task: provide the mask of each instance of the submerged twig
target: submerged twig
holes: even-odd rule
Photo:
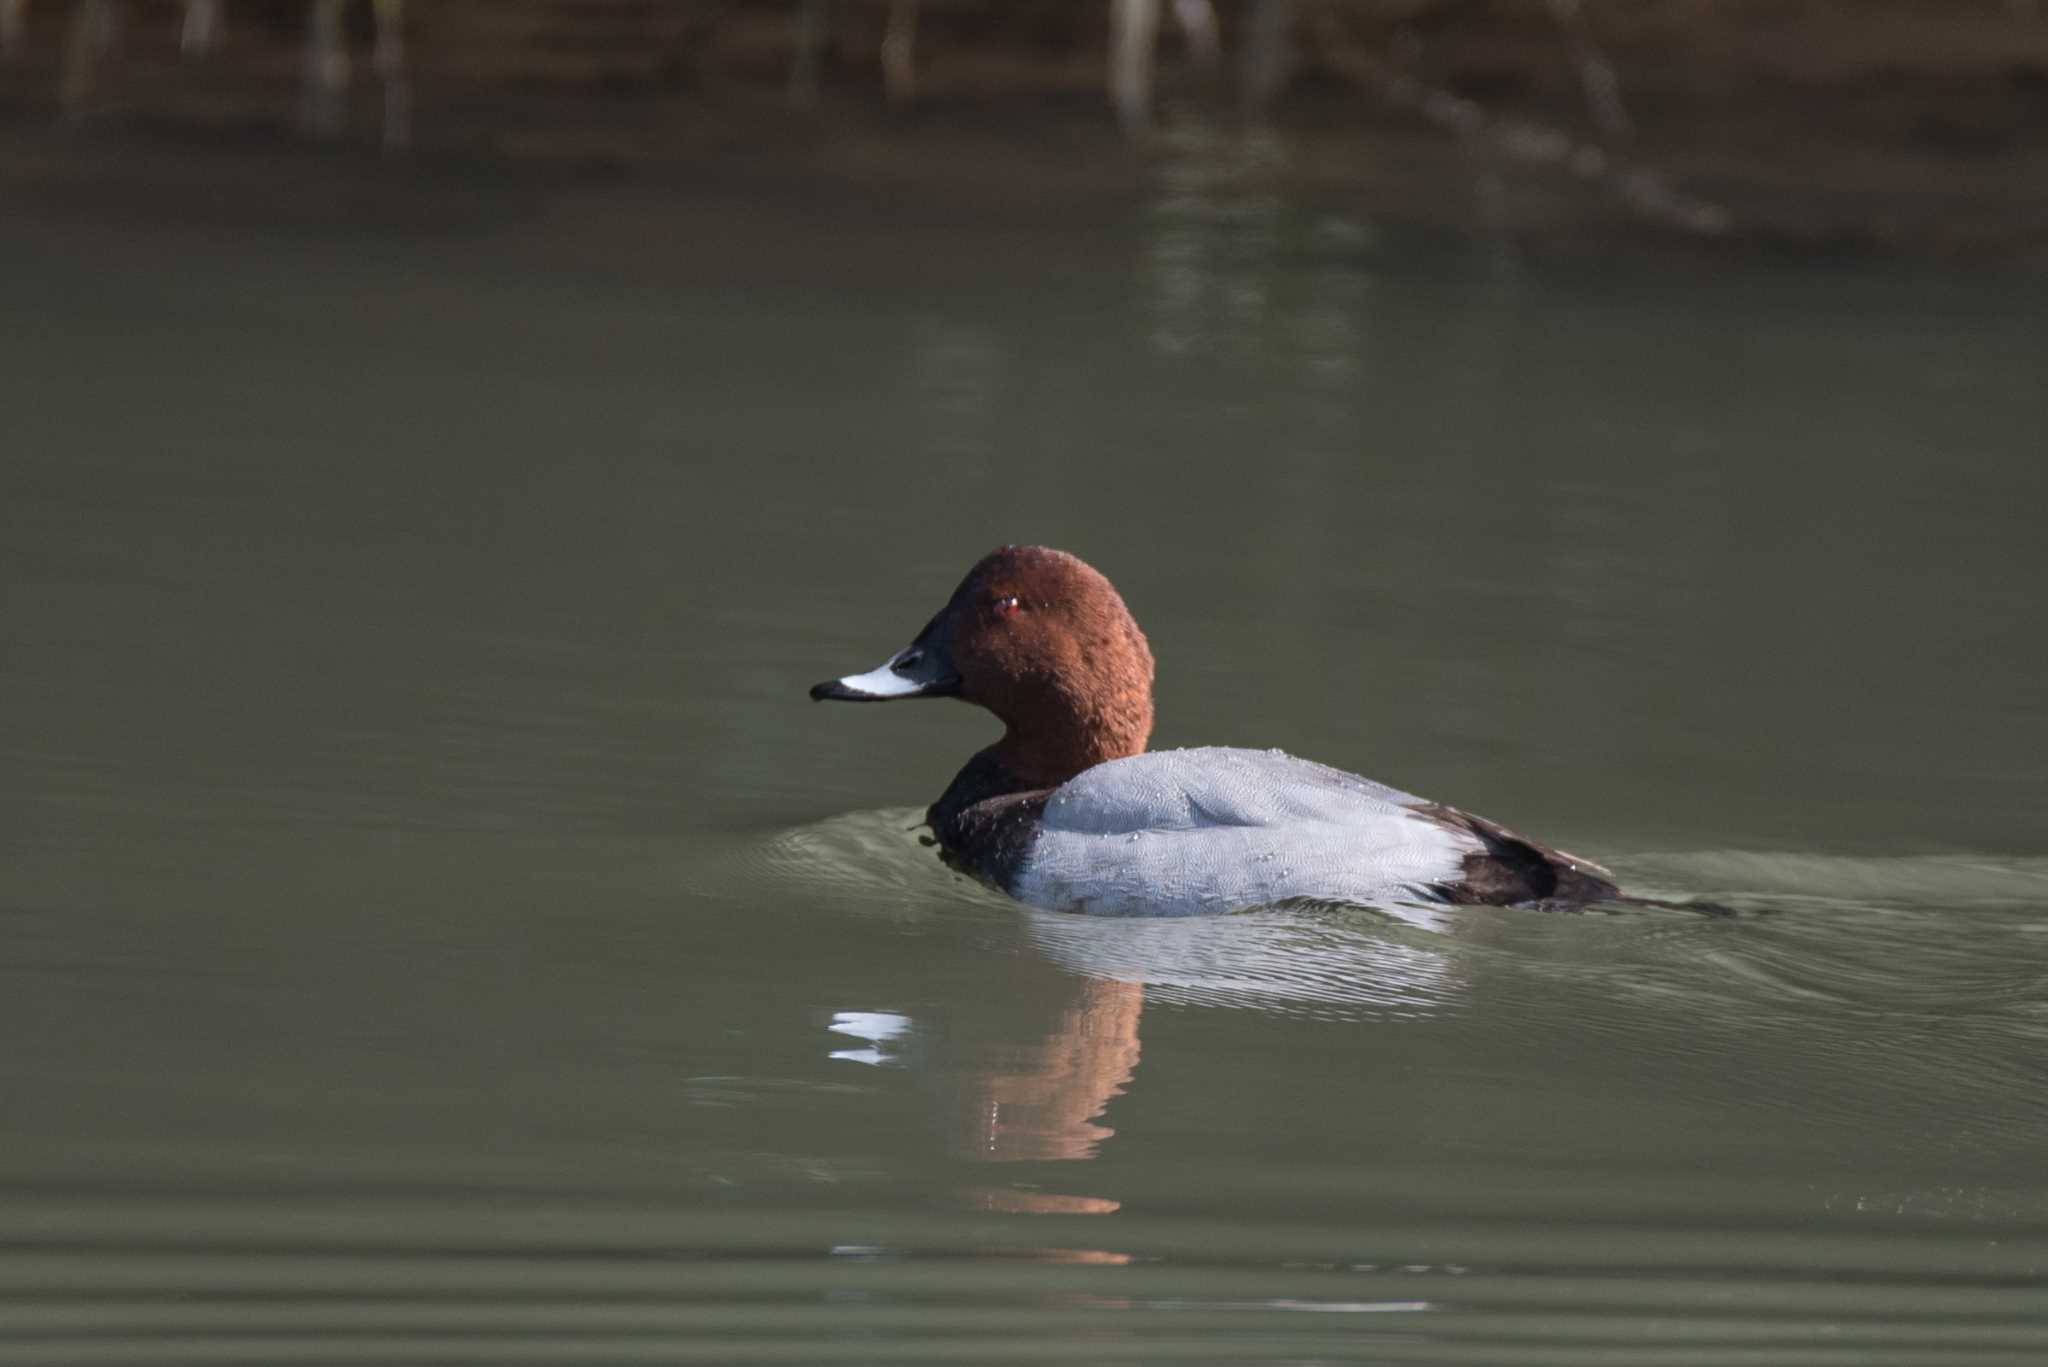
[[[322,137],[342,133],[353,66],[348,48],[345,15],[347,0],[311,0],[305,49],[301,125],[308,132]],[[382,91],[382,140],[387,150],[399,151],[410,144],[412,119],[412,99],[403,38],[403,0],[370,0],[375,33],[371,67],[377,74]]]
[[[1722,205],[1678,189],[1653,170],[1625,163],[1599,144],[1580,139],[1560,129],[1515,116],[1492,114],[1476,101],[1445,88],[1433,86],[1360,49],[1330,11],[1318,9],[1312,18],[1324,61],[1337,72],[1374,91],[1392,105],[1414,111],[1429,122],[1525,164],[1561,170],[1581,180],[1603,184],[1625,205],[1649,218],[1700,235],[1719,235],[1731,228],[1731,214]]]
[[[1113,107],[1127,132],[1140,133],[1150,125],[1154,92],[1157,49],[1162,21],[1162,0],[1109,0],[1109,59],[1108,86]],[[1220,28],[1212,0],[1172,0],[1171,10],[1194,65],[1205,74],[1213,74],[1222,62]]]
[[[919,0],[890,0],[880,54],[886,96],[890,104],[898,108],[906,108],[914,101],[916,93],[915,66],[915,45]]]
[[[212,52],[218,44],[222,25],[222,0],[186,0],[180,31],[180,52],[187,56],[201,56]]]
[[[120,19],[114,0],[77,0],[67,34],[61,81],[61,101],[67,115],[76,116],[83,113],[94,89],[101,60],[114,46]]]
[[[800,110],[814,106],[818,98],[825,33],[825,9],[827,0],[797,0],[793,21],[792,56],[787,93],[790,104]]]
[[[382,84],[383,106],[382,140],[386,151],[401,151],[410,145],[412,122],[412,97],[403,36],[403,0],[373,0],[375,27],[374,67]]]
[[[1256,0],[1247,18],[1243,62],[1243,87],[1246,106],[1255,114],[1263,113],[1286,85],[1294,66],[1294,33],[1296,21],[1296,0]]]
[[[1154,58],[1160,21],[1160,0],[1110,0],[1110,51],[1109,87],[1113,106],[1126,131],[1139,132],[1149,125],[1152,98]]]
[[[322,137],[339,133],[343,119],[343,98],[350,79],[351,65],[346,45],[343,21],[343,0],[311,0],[304,60],[301,124],[305,131]]]
[[[1633,125],[1621,100],[1619,79],[1614,65],[1593,42],[1585,24],[1581,0],[1548,0],[1550,12],[1567,40],[1585,99],[1596,126],[1611,141],[1625,140],[1633,134]]]
[[[1173,10],[1192,60],[1205,73],[1212,72],[1221,64],[1222,50],[1218,20],[1211,0],[1174,0]]]

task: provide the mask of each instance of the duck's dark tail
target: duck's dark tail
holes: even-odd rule
[[[1426,803],[1415,808],[1418,814],[1458,835],[1477,840],[1479,847],[1466,857],[1459,877],[1439,891],[1453,903],[1500,905],[1546,902],[1579,903],[1612,899],[1622,895],[1606,869],[1585,859],[1534,842],[1490,821],[1442,804]]]
[[[1532,841],[1491,821],[1439,804],[1425,804],[1417,810],[1442,826],[1477,839],[1482,847],[1466,857],[1461,878],[1439,891],[1448,901],[1462,904],[1511,905],[1546,911],[1585,911],[1604,907],[1670,910],[1712,916],[1733,916],[1736,910],[1718,904],[1636,897],[1624,894],[1608,870],[1590,860]]]

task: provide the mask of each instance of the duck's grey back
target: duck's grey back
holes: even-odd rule
[[[1027,903],[1054,909],[1118,915],[1181,915],[1235,910],[1295,898],[1370,903],[1430,896],[1430,888],[1454,880],[1478,842],[1417,812],[1422,799],[1343,771],[1273,751],[1213,747],[1148,753],[1097,765],[1057,789],[1047,800],[1041,826],[1011,889]]]

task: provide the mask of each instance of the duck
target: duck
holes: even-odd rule
[[[1466,812],[1281,750],[1216,746],[1150,751],[1155,664],[1149,642],[1109,579],[1076,555],[1039,545],[1005,545],[982,557],[915,638],[872,671],[829,679],[809,689],[813,700],[873,703],[944,697],[979,706],[1003,722],[1003,736],[968,760],[924,816],[940,855],[951,867],[1038,909],[1098,915],[1153,916],[1220,914],[1293,903],[1383,906],[1423,903],[1573,906],[1620,898],[1607,869]]]

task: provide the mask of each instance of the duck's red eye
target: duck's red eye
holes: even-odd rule
[[[1021,606],[1020,600],[1015,596],[1006,596],[996,600],[994,604],[994,612],[1000,618],[1007,619],[1013,617],[1019,610]]]

